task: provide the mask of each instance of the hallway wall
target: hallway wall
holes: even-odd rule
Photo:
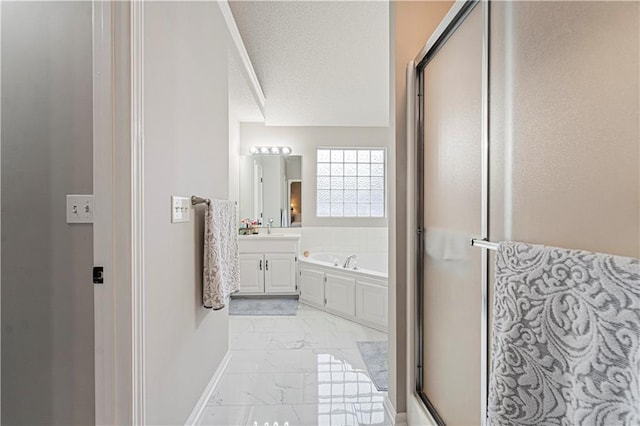
[[[213,311],[202,307],[202,242],[204,206],[197,208],[189,223],[172,224],[170,218],[170,197],[197,195],[204,197],[226,199],[229,193],[229,146],[227,30],[216,2],[145,2],[145,188],[146,360],[147,424],[184,424],[194,406],[228,349],[228,309]]]
[[[2,2],[1,40],[2,88],[1,168],[2,194],[2,424],[48,424],[53,425],[90,424],[94,422],[94,306],[91,270],[93,263],[93,229],[91,224],[66,224],[66,194],[92,194],[92,5],[87,2]]]

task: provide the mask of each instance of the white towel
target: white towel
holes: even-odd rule
[[[499,244],[496,260],[496,278],[493,314],[493,339],[489,389],[488,421],[492,425],[639,425],[640,418],[640,260],[580,251],[509,242]]]
[[[208,205],[205,215],[204,248],[203,275],[203,305],[207,308],[220,309],[225,306],[225,302],[229,295],[239,290],[240,281],[239,276],[239,258],[238,247],[236,207],[233,202],[226,200],[214,200]]]

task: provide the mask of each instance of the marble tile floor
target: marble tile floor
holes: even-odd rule
[[[377,391],[370,379],[356,344],[358,340],[386,340],[386,334],[310,307],[300,303],[297,317],[230,316],[230,360],[200,419],[200,425],[249,426],[268,426],[354,425],[392,425],[384,410],[383,403],[386,392]]]

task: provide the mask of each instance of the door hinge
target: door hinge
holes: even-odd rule
[[[327,303],[327,299],[324,299],[324,305],[328,304]]]
[[[324,281],[326,284],[327,280],[327,277],[324,277]]]
[[[100,266],[94,266],[93,269],[93,283],[96,284],[103,284],[104,282],[104,267]]]
[[[299,261],[298,260],[297,256],[295,256],[294,259],[295,262]]]
[[[298,290],[298,285],[295,285],[295,290]]]

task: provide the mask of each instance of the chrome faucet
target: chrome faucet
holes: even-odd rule
[[[358,257],[355,254],[353,255],[348,256],[343,266],[343,268],[349,268],[350,263],[352,259],[356,259]]]
[[[274,220],[273,218],[269,218],[268,221],[268,233],[270,236],[271,232],[272,224]]]

